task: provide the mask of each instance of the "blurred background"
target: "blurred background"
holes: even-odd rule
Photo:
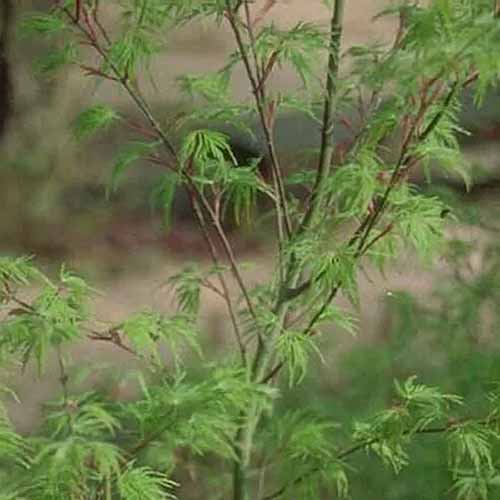
[[[78,68],[70,68],[51,79],[36,77],[37,65],[50,48],[49,41],[42,37],[25,39],[14,34],[10,50],[15,93],[15,107],[2,148],[1,174],[3,207],[15,216],[3,222],[0,229],[1,246],[15,250],[28,249],[40,256],[73,258],[78,253],[87,253],[96,250],[107,252],[113,244],[113,260],[119,252],[129,253],[127,246],[137,244],[143,249],[165,243],[157,241],[159,234],[153,230],[149,208],[155,176],[150,167],[134,169],[121,190],[108,202],[103,195],[110,178],[114,161],[125,144],[137,135],[118,126],[85,145],[78,145],[72,136],[70,126],[79,112],[91,103],[107,102],[126,115],[137,116],[137,111],[119,87],[108,82],[96,84],[95,79],[83,76]],[[181,98],[176,78],[187,73],[199,73],[220,68],[234,48],[231,35],[225,27],[206,22],[191,24],[169,35],[167,52],[156,57],[151,68],[154,82],[145,79],[141,87],[160,120],[177,111],[189,109],[190,103]],[[354,10],[348,9],[345,39],[346,47],[352,44],[390,36],[391,30],[387,22],[370,23],[370,19],[385,2],[361,0]],[[270,11],[271,20],[282,26],[290,26],[298,20],[328,22],[328,11],[321,2],[281,1]],[[278,140],[283,151],[300,137],[306,147],[313,144],[315,132],[312,127],[305,131],[304,122],[283,121]],[[16,16],[19,21],[29,12],[47,10],[53,2],[45,1],[22,0],[16,3]],[[250,99],[249,87],[242,70],[236,70],[231,87],[236,99]],[[283,68],[271,82],[273,87],[290,90],[299,84],[291,71]],[[105,23],[109,26],[117,22],[114,2],[103,8]],[[169,242],[176,248],[179,242]]]
[[[70,126],[81,109],[92,103],[107,102],[123,113],[139,118],[137,111],[117,87],[84,77],[77,68],[69,68],[52,79],[37,77],[37,63],[50,48],[47,39],[21,38],[14,27],[9,51],[14,91],[14,109],[0,148],[0,253],[33,256],[49,273],[64,262],[85,276],[101,292],[94,304],[101,321],[117,321],[142,308],[153,307],[165,310],[171,308],[171,298],[164,285],[169,275],[187,261],[205,262],[205,251],[194,225],[182,213],[187,207],[178,206],[173,227],[168,232],[163,229],[161,213],[152,209],[152,195],[159,172],[149,165],[132,169],[118,192],[107,199],[105,195],[113,164],[123,145],[135,137],[133,132],[116,126],[83,146],[74,140]],[[488,390],[490,380],[500,380],[499,330],[500,322],[500,254],[498,241],[500,157],[500,98],[493,91],[479,111],[467,100],[462,117],[463,126],[473,133],[462,145],[479,187],[468,194],[438,186],[435,191],[455,205],[461,223],[449,224],[449,245],[444,256],[435,262],[416,264],[413,255],[407,255],[384,277],[369,269],[360,276],[361,302],[359,332],[355,339],[344,332],[333,331],[324,339],[327,363],[312,370],[308,379],[294,396],[284,399],[283,406],[298,404],[317,408],[343,422],[355,415],[360,418],[390,403],[393,379],[416,374],[424,381],[475,399],[480,415],[480,395]],[[181,74],[218,69],[234,47],[228,29],[207,23],[188,26],[170,36],[168,52],[155,57],[151,70],[155,82],[144,82],[147,99],[160,118],[189,109],[190,103],[181,98],[174,79]],[[358,492],[355,485],[353,498],[414,499],[414,491],[422,492],[418,499],[437,499],[447,481],[441,450],[426,442],[417,450],[418,460],[395,481],[362,457],[356,467],[363,472]],[[371,19],[389,1],[357,0],[346,6],[344,46],[391,38],[392,22]],[[48,372],[41,380],[30,370],[12,380],[23,402],[23,411],[11,404],[13,419],[22,430],[30,430],[40,417],[41,403],[57,389],[57,374]],[[247,273],[255,280],[267,275],[271,267],[272,244],[263,231],[242,229],[234,237],[239,257],[254,263]],[[269,17],[283,27],[302,19],[327,23],[328,11],[321,1],[278,0]],[[206,345],[214,353],[227,344],[225,310],[217,298],[207,296],[203,302],[202,319]],[[110,382],[125,394],[119,373],[131,364],[128,356],[108,346],[83,343],[74,351],[76,363],[113,361],[117,375]],[[306,147],[315,143],[315,132],[293,117],[280,120],[279,152],[290,155],[289,144],[296,144],[299,136]],[[15,4],[16,21],[33,10],[48,10],[51,1],[19,0]],[[232,88],[237,99],[249,99],[249,88],[242,72],[236,72]],[[292,89],[299,83],[284,69],[272,82],[275,87]],[[116,14],[110,1],[105,21],[112,23]]]

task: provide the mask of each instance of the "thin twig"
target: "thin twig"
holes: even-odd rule
[[[246,366],[246,350],[239,327],[229,289],[222,273],[218,271],[217,275],[222,289],[221,293],[218,289],[219,294],[225,301],[232,325],[240,353],[243,365]],[[220,261],[216,247],[213,242],[204,217],[202,212],[196,200],[192,194],[190,197],[191,204],[201,230],[210,252],[213,263],[216,267],[220,267]]]
[[[258,85],[258,94],[263,103],[265,97],[265,88],[262,83],[263,79],[263,75],[258,59],[256,51],[256,40],[253,28],[253,24],[251,18],[249,4],[249,0],[243,0],[243,4],[245,13],[246,21],[246,27],[248,35],[249,40],[250,52],[252,56],[256,78]]]
[[[123,350],[139,358],[140,359],[144,359],[144,357],[136,351],[125,344],[123,342],[116,328],[110,328],[107,333],[103,333],[92,330],[87,334],[87,338],[91,340],[101,341],[110,343]]]
[[[211,291],[220,297],[224,299],[225,299],[224,292],[220,290],[217,286],[212,283],[207,279],[203,280],[202,279],[201,286],[202,286]]]
[[[255,26],[262,21],[273,7],[277,4],[277,0],[266,0],[265,4],[262,7],[255,17],[251,24],[253,27]]]
[[[69,378],[65,368],[61,347],[59,344],[56,349],[59,368],[59,381],[61,385],[63,393],[63,399],[65,408],[68,403],[69,394],[68,393],[68,382]]]
[[[278,224],[283,223],[288,237],[292,235],[292,228],[289,215],[286,195],[282,173],[274,142],[273,133],[269,125],[269,121],[266,116],[265,103],[262,98],[263,92],[263,86],[261,86],[257,76],[258,60],[256,64],[255,74],[252,68],[251,62],[239,27],[235,11],[232,8],[230,0],[226,0],[226,15],[234,35],[254,96],[260,120],[264,134],[271,165],[271,170],[276,191],[278,195],[276,208],[278,219]],[[284,222],[280,222],[282,218]]]
[[[168,418],[172,412],[170,411],[160,417],[160,420],[166,420],[165,424],[157,428],[141,440],[127,452],[131,457],[135,457],[139,452],[143,450],[159,437],[171,427],[172,423]]]
[[[195,192],[198,199],[211,218],[217,234],[221,242],[230,264],[231,270],[236,281],[243,295],[250,313],[255,320],[257,317],[256,312],[247,289],[236,262],[233,250],[221,225],[206,199],[200,191],[190,176],[182,168],[175,148],[170,140],[166,135],[146,102],[137,89],[133,88],[129,80],[127,75],[122,75],[118,68],[110,59],[107,53],[99,44],[97,39],[92,32],[88,32],[77,20],[67,8],[62,8],[68,17],[84,35],[92,46],[99,54],[117,77],[120,83],[145,117],[158,136],[168,153],[174,160],[179,168],[175,171],[180,174],[188,184],[190,189]]]
[[[99,18],[100,6],[100,0],[95,0],[94,7],[92,13],[92,17],[101,34],[108,45],[109,46],[112,44],[111,40],[106,30],[102,24]]]
[[[377,235],[363,247],[362,252],[363,255],[380,240],[384,237],[393,229],[394,225],[395,224],[391,223],[386,226],[386,228]]]

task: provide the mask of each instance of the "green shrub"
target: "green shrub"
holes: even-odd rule
[[[371,485],[389,490],[389,479],[371,465],[376,457],[391,473],[404,474],[420,457],[419,442],[437,442],[439,454],[429,466],[437,474],[447,469],[449,483],[438,496],[453,494],[460,499],[487,498],[497,485],[498,393],[494,388],[483,401],[461,384],[440,388],[440,379],[425,386],[411,373],[395,371],[379,381],[372,370],[386,353],[364,353],[352,370],[352,391],[381,391],[371,415],[339,397],[333,409],[314,403],[315,385],[311,377],[327,354],[319,335],[327,323],[339,330],[354,330],[351,314],[333,302],[341,295],[359,306],[357,274],[369,262],[384,270],[393,265],[397,256],[408,249],[427,259],[448,248],[444,233],[451,209],[442,199],[420,192],[407,181],[415,168],[433,165],[462,174],[463,168],[457,141],[461,91],[473,86],[477,102],[497,79],[499,67],[491,55],[499,44],[498,20],[489,0],[435,0],[426,8],[407,1],[380,14],[399,17],[399,27],[390,45],[341,50],[344,1],[331,1],[331,30],[302,22],[287,30],[257,22],[249,1],[224,0],[122,0],[122,30],[108,31],[101,21],[99,1],[59,1],[51,12],[26,19],[23,27],[37,36],[55,36],[56,46],[44,68],[55,70],[58,62],[76,64],[93,77],[125,90],[145,119],[137,128],[141,138],[114,166],[112,189],[139,157],[164,166],[163,207],[168,214],[177,188],[186,190],[213,264],[207,270],[191,266],[170,279],[179,305],[174,315],[145,311],[101,331],[93,326],[88,301],[93,291],[82,279],[63,268],[56,282],[41,274],[27,258],[0,260],[1,302],[5,312],[0,327],[0,353],[3,364],[36,362],[41,374],[52,351],[58,359],[61,397],[50,406],[43,429],[29,436],[18,435],[5,414],[0,422],[1,471],[4,498],[57,499],[216,498],[251,499],[346,497],[350,494],[365,498]],[[182,78],[181,88],[206,102],[167,127],[143,98],[139,77],[149,69],[148,62],[161,49],[165,33],[201,17],[230,25],[237,48],[220,72]],[[98,392],[73,394],[69,387],[68,351],[81,338],[110,343],[138,358],[141,395],[132,401],[119,401]],[[495,290],[498,263],[470,289],[462,284],[445,292],[441,303],[420,315],[412,301],[398,295],[400,335],[416,336],[409,326],[417,324],[419,333],[441,331],[447,321],[457,333],[474,330],[478,321],[476,305]],[[236,221],[251,221],[257,195],[269,198],[276,246],[273,274],[257,285],[247,282],[226,232],[224,214],[232,209]],[[273,124],[279,112],[291,106],[317,120],[322,142],[315,154],[316,168],[295,172],[293,180],[309,194],[296,200],[287,190],[288,175],[274,147]],[[225,303],[235,345],[215,361],[206,360],[196,369],[188,361],[200,353],[197,321],[202,289],[208,289]],[[198,124],[218,121],[247,130],[242,115],[259,119],[271,175],[267,182],[256,162],[240,165],[224,133]],[[83,139],[127,118],[102,103],[82,112],[74,123],[76,137]],[[293,94],[273,93],[267,85],[271,74],[284,64],[293,68],[304,86]],[[233,103],[230,94],[231,71],[243,64],[255,98],[253,102]],[[347,142],[336,143],[334,120],[348,109],[358,109],[360,124]],[[403,489],[387,497],[425,498],[429,485],[417,477],[411,493]],[[365,453],[362,477],[351,467],[352,459]],[[30,285],[39,290],[34,300],[24,300],[21,287]],[[393,154],[384,155],[384,144],[392,144]],[[391,391],[391,377],[403,375]],[[342,59],[350,64],[339,74]],[[450,368],[455,353],[450,348]]]

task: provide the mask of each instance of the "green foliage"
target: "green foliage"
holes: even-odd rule
[[[22,467],[28,466],[27,458],[29,455],[29,448],[25,439],[16,432],[8,416],[7,411],[2,404],[0,407],[0,461],[10,461]]]
[[[165,230],[170,228],[172,221],[172,209],[179,182],[178,175],[172,172],[168,172],[162,176],[151,195],[151,206],[154,208],[159,208],[162,210],[163,218],[163,223]]]
[[[321,293],[325,293],[341,283],[343,291],[354,304],[358,303],[358,293],[357,272],[356,259],[354,250],[345,245],[342,245],[334,250],[324,251],[319,259],[317,255],[312,256],[315,260],[312,274],[316,279],[315,283],[318,289]]]
[[[32,263],[32,258],[28,257],[20,257],[16,258],[0,257],[0,279],[5,291],[9,292],[7,287],[6,291],[5,287],[24,285],[28,285],[39,278],[43,276]],[[8,300],[8,295],[4,298]]]
[[[392,203],[396,225],[403,239],[413,245],[417,252],[424,256],[432,255],[440,245],[444,234],[444,221],[443,212],[449,208],[438,199],[409,192],[404,188],[401,190],[393,191]]]
[[[106,441],[107,437],[113,437],[120,424],[92,395],[85,394],[75,399],[55,406],[47,421],[47,437],[33,440],[34,454],[32,467],[34,474],[33,480],[27,486],[31,494],[44,498],[58,498],[65,494],[71,499],[78,491],[83,494],[97,491],[100,482],[108,492],[115,477],[120,477],[123,460],[122,453],[117,446]]]
[[[199,349],[196,338],[196,330],[193,316],[188,314],[180,314],[169,317],[167,317],[155,312],[141,312],[128,319],[118,327],[130,341],[136,352],[142,356],[149,356],[158,363],[160,354],[158,348],[160,343],[165,342],[176,360],[178,358],[179,341],[185,342],[198,351]]]
[[[256,159],[253,166],[239,166],[230,170],[225,183],[228,204],[232,205],[235,220],[239,225],[242,220],[249,225],[253,220],[253,211],[257,204],[257,196],[258,192],[263,192],[269,195],[269,191],[264,183],[258,178],[258,159]]]
[[[6,288],[7,292],[4,301],[7,305],[14,300],[18,307],[11,309],[10,313],[0,326],[2,334],[0,342],[0,352],[6,356],[15,355],[25,365],[34,357],[41,372],[47,355],[50,349],[79,338],[81,325],[87,318],[86,302],[92,290],[85,282],[62,267],[60,272],[59,283],[55,285],[46,278],[36,298],[30,304],[16,299],[11,288]],[[8,286],[9,279],[20,282],[25,280],[28,273],[35,274],[30,267],[26,267],[28,262],[17,259],[9,265],[4,265],[4,286]],[[36,274],[42,277],[41,272]]]
[[[139,64],[150,59],[153,55],[159,51],[160,47],[152,43],[149,31],[141,27],[135,27],[127,31],[123,37],[115,42],[109,54],[109,61],[104,67],[105,70],[109,64],[109,69],[132,76],[136,74]]]
[[[193,20],[198,17],[205,17],[216,16],[216,20],[220,21],[224,13],[225,7],[225,1],[221,0],[174,0],[169,3],[169,14],[171,17],[174,25],[181,26],[185,23]]]
[[[38,63],[35,68],[35,71],[43,76],[49,77],[58,71],[63,67],[75,62],[78,58],[79,53],[77,48],[73,43],[69,43],[60,49],[55,49],[42,59]]]
[[[413,499],[416,491],[426,500],[449,494],[453,498],[495,498],[498,494],[498,474],[496,461],[498,452],[498,386],[498,351],[495,333],[498,324],[497,293],[499,252],[497,243],[461,242],[451,241],[445,254],[450,268],[442,269],[431,303],[427,297],[416,299],[406,293],[393,291],[387,296],[388,319],[373,340],[363,345],[357,345],[338,362],[340,387],[332,387],[328,375],[321,384],[316,377],[306,377],[298,394],[285,406],[294,408],[297,400],[303,406],[312,407],[343,425],[350,426],[354,415],[365,415],[356,425],[357,445],[345,448],[338,454],[346,460],[344,453],[356,448],[371,451],[369,455],[351,453],[349,461],[358,472],[350,477],[351,495],[375,500],[386,494],[389,498]],[[399,471],[396,478],[371,461],[371,453],[378,455],[382,462]],[[396,383],[396,396],[380,381],[392,377],[407,381]],[[481,254],[482,265],[472,271],[469,260],[478,258]],[[389,410],[378,411],[388,405],[389,400],[391,406]],[[407,376],[419,372],[419,379]],[[371,443],[375,433],[380,441]]]
[[[110,179],[107,190],[107,197],[117,190],[121,181],[128,170],[133,167],[135,163],[153,153],[158,146],[158,142],[134,142],[120,153],[113,166]],[[173,192],[169,197],[164,198],[166,205],[170,205],[173,196]],[[164,180],[172,182],[172,178],[169,177]],[[162,191],[168,189],[162,185]],[[158,196],[162,195],[159,191]]]
[[[178,82],[181,92],[188,97],[194,106],[192,110],[180,119],[178,124],[179,128],[183,127],[189,130],[200,126],[200,123],[206,124],[219,123],[232,126],[251,136],[253,133],[248,121],[254,111],[251,106],[245,103],[234,102],[231,97],[230,86],[232,65],[216,72],[199,75],[187,74],[179,77]]]
[[[112,109],[107,106],[100,104],[102,105],[96,105],[82,112],[77,118],[74,123],[74,131],[75,137],[79,140],[85,139],[97,132],[99,130],[105,129],[110,126],[113,122],[119,118],[118,114]]]
[[[430,485],[414,487],[408,472],[419,460],[431,460],[418,447],[431,446],[437,477],[434,499],[453,491],[458,499],[490,499],[498,485],[499,394],[473,385],[478,374],[482,384],[499,381],[498,360],[492,352],[475,353],[484,313],[497,329],[500,267],[498,244],[484,252],[482,272],[467,272],[471,247],[445,239],[446,228],[455,221],[450,200],[416,190],[407,180],[420,163],[431,182],[434,167],[469,179],[458,148],[460,93],[473,83],[477,103],[500,76],[500,64],[491,58],[499,42],[498,17],[488,0],[435,0],[425,7],[404,1],[380,14],[400,17],[400,29],[393,44],[355,47],[344,54],[341,44],[343,1],[326,2],[332,8],[331,33],[304,21],[284,30],[259,18],[244,0],[124,0],[117,2],[121,23],[108,32],[101,22],[99,1],[61,2],[48,14],[32,16],[23,23],[26,34],[59,36],[62,49],[51,52],[39,70],[50,73],[66,63],[78,64],[86,74],[119,87],[132,99],[144,121],[128,123],[144,137],[119,155],[112,171],[108,194],[115,191],[130,167],[141,160],[161,165],[166,169],[152,197],[163,207],[167,225],[178,186],[187,191],[212,259],[212,265],[189,266],[169,278],[178,310],[169,314],[153,310],[139,311],[100,332],[88,305],[93,291],[82,279],[62,268],[57,279],[50,280],[26,259],[0,258],[0,360],[3,365],[36,363],[41,374],[49,359],[56,359],[61,397],[47,406],[45,424],[30,436],[18,435],[3,410],[0,414],[0,479],[10,479],[4,497],[51,500],[169,498],[191,496],[185,480],[187,471],[205,498],[262,499],[376,497],[381,480],[406,481],[401,493],[380,494],[377,498],[429,498]],[[354,333],[353,313],[332,303],[341,293],[357,311],[362,305],[357,282],[367,258],[384,270],[407,248],[428,260],[440,253],[449,256],[453,270],[446,286],[436,292],[434,307],[424,307],[405,294],[391,293],[393,320],[388,348],[370,345],[343,354],[339,364],[351,362],[342,392],[314,402],[321,385],[310,377],[320,370],[310,357],[315,353],[325,365],[332,360],[325,343],[317,342],[326,323]],[[166,33],[199,18],[228,24],[237,46],[222,68],[206,75],[181,77],[178,84],[198,108],[165,128],[144,96],[140,77],[164,45]],[[71,348],[81,340],[107,342],[138,362],[124,371],[135,376],[139,389],[130,400],[78,389],[69,370]],[[253,220],[262,194],[267,200],[276,244],[275,272],[257,282],[248,280],[226,228],[226,212],[232,209],[236,223]],[[301,165],[290,175],[275,145],[275,122],[281,110],[298,109],[320,128],[320,146],[309,155],[311,165]],[[198,327],[204,290],[215,294],[227,308],[227,323],[234,335],[235,351],[218,353],[218,362],[204,362]],[[76,139],[85,139],[129,118],[100,103],[82,112],[74,123]],[[243,161],[232,148],[229,134],[210,126],[215,122],[243,130],[250,138],[264,138],[262,151]],[[268,84],[276,69],[290,65],[305,87],[300,95],[274,91]],[[230,76],[239,64],[245,70],[255,102],[233,102]],[[431,365],[432,354],[440,351],[449,379],[441,379],[442,371]],[[94,49],[91,66],[75,48],[82,44]],[[337,141],[338,118],[347,129],[346,140]],[[260,126],[253,136],[248,121],[256,117]],[[346,111],[355,112],[357,125],[342,117]],[[288,385],[278,383],[282,369],[288,372]],[[300,188],[305,195],[292,195],[284,186]],[[338,73],[341,57],[348,59],[348,69]],[[394,395],[387,387],[396,378]],[[320,70],[323,53],[328,65]]]
[[[317,62],[322,52],[325,48],[325,34],[316,26],[309,23],[300,22],[288,30],[281,30],[273,25],[267,26],[260,31],[255,43],[255,51],[258,58],[267,63],[267,69],[270,70],[273,65],[282,66],[285,64],[290,64],[306,86],[314,72],[315,68],[313,62]]]
[[[200,296],[202,283],[204,278],[203,273],[197,268],[193,266],[185,269],[180,273],[170,277],[169,282],[174,290],[177,300],[179,310],[187,314],[198,314],[200,303]]]
[[[192,97],[201,97],[210,102],[227,102],[229,99],[229,86],[230,80],[228,71],[221,71],[216,73],[211,73],[199,75],[182,75],[179,79],[179,83],[180,87],[184,93]]]
[[[27,36],[38,35],[53,35],[59,33],[67,28],[65,21],[59,16],[51,14],[34,14],[24,19],[20,26],[21,32]]]
[[[300,383],[303,379],[307,372],[308,361],[311,353],[321,355],[320,351],[312,337],[299,331],[288,331],[283,333],[278,337],[276,349],[279,356],[286,363],[289,374],[289,383],[291,387],[296,383]]]
[[[452,463],[455,470],[460,470],[468,461],[475,471],[480,473],[492,471],[494,468],[492,460],[492,448],[493,444],[498,438],[498,434],[491,429],[489,429],[475,423],[459,426],[456,430],[451,431],[448,439]]]
[[[291,411],[280,416],[279,422],[272,423],[263,435],[262,450],[268,462],[280,459],[279,475],[284,478],[299,478],[303,480],[295,484],[294,493],[302,498],[317,498],[319,493],[319,478],[339,498],[348,498],[348,481],[346,469],[346,465],[336,456],[338,451],[335,445],[335,432],[338,426],[326,419],[307,411]]]
[[[366,212],[374,196],[381,193],[383,186],[377,179],[377,175],[384,167],[383,163],[373,155],[372,151],[366,151],[365,154],[359,154],[356,159],[356,164],[346,164],[333,175],[330,177],[328,185],[328,192],[337,199],[337,209],[341,215],[347,218],[351,218],[357,214]]]
[[[129,467],[121,476],[118,481],[118,490],[122,498],[129,500],[139,500],[145,498],[153,500],[169,499],[173,499],[176,497],[168,491],[177,485],[162,474],[147,467],[142,467]]]
[[[237,161],[228,143],[228,136],[219,132],[207,129],[200,129],[192,132],[186,136],[181,151],[181,157],[184,163],[193,163],[195,168],[196,178],[202,182],[209,183],[217,182],[225,173],[227,162],[231,162],[236,165]],[[208,168],[212,168],[210,178],[205,178]],[[185,168],[190,168],[187,164]]]

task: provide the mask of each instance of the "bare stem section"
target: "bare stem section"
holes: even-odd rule
[[[345,4],[345,0],[335,0],[333,3],[333,10],[331,18],[329,52],[323,115],[321,134],[321,142],[319,159],[315,182],[311,195],[309,207],[304,217],[301,230],[307,230],[314,219],[321,205],[324,194],[324,183],[328,176],[331,169],[334,150],[334,124],[335,102],[338,75],[340,60],[340,52],[342,36],[342,28]]]

